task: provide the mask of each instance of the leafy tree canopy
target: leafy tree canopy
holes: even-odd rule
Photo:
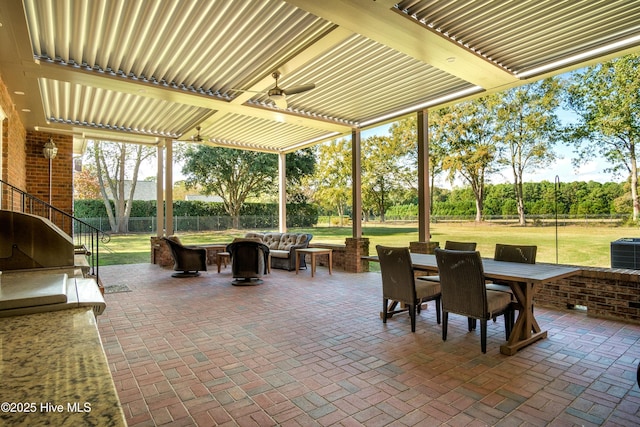
[[[182,170],[186,177],[185,183],[187,188],[198,186],[207,194],[217,195],[222,199],[225,209],[234,220],[234,228],[238,225],[240,211],[249,196],[257,196],[264,192],[273,191],[278,174],[278,159],[276,155],[252,151],[200,145],[188,147],[183,156],[185,161]]]
[[[577,123],[569,126],[566,135],[568,141],[574,143],[578,155],[577,164],[592,159],[595,152],[604,158],[612,165],[608,170],[618,174],[624,171],[630,178],[633,219],[637,221],[640,214],[640,205],[638,199],[637,145],[640,140],[640,70],[640,55],[629,55],[608,62],[594,66],[573,74],[567,91],[566,105],[579,115]]]

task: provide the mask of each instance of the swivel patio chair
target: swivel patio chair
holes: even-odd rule
[[[250,239],[237,239],[232,243],[227,246],[226,250],[230,255],[233,279],[232,284],[238,286],[257,285],[263,283],[262,276],[268,272],[269,254],[269,247],[258,241]]]
[[[409,249],[405,247],[389,247],[378,245],[376,247],[380,263],[382,279],[383,309],[381,316],[384,323],[396,313],[404,311],[405,310],[394,310],[398,303],[406,304],[411,320],[411,330],[415,333],[416,312],[419,305],[424,301],[435,300],[437,323],[441,323],[440,298],[440,284],[424,281],[416,282]],[[392,300],[391,307],[388,302]]]
[[[168,245],[171,251],[174,261],[174,270],[177,272],[172,274],[172,277],[182,278],[191,277],[196,277],[200,275],[199,271],[207,271],[206,262],[206,249],[195,247],[188,247],[183,245],[176,236],[173,237],[164,237],[163,239]]]
[[[505,318],[505,339],[508,340],[512,327],[510,314],[512,310],[511,299],[507,293],[487,290],[485,284],[484,270],[479,252],[475,251],[455,251],[437,248],[435,252],[440,278],[443,317],[442,336],[444,342],[447,338],[449,313],[454,313],[468,317],[469,332],[475,329],[475,319],[480,320],[481,328],[481,351],[486,354],[487,330],[487,320],[503,314]]]

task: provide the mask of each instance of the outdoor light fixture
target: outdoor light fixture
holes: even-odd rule
[[[49,160],[49,206],[50,204],[49,211],[49,219],[51,219],[52,192],[52,160],[57,156],[58,148],[54,142],[53,138],[49,138],[49,141],[44,145],[43,150],[43,154],[45,158]]]
[[[52,138],[51,137],[47,143],[45,143],[43,150],[43,154],[45,158],[51,160],[55,158],[57,154],[58,149]]]

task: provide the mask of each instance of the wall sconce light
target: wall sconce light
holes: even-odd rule
[[[54,142],[52,138],[51,137],[47,143],[45,143],[43,150],[43,154],[45,158],[50,160],[55,158],[57,154],[58,148]]]

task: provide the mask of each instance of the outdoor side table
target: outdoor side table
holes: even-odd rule
[[[312,248],[296,249],[296,274],[298,274],[300,265],[300,256],[304,256],[307,254],[311,254],[311,276],[314,277],[316,268],[316,255],[328,255],[328,261],[329,273],[332,274],[332,249],[322,248],[318,248],[314,247]]]
[[[217,262],[217,253],[226,251],[226,244],[206,244],[202,245],[194,245],[194,246],[206,249],[207,253],[207,265],[211,265],[215,262]]]
[[[225,269],[228,263],[230,263],[230,253],[225,251],[226,252],[217,252],[216,255],[217,272],[220,273],[221,269],[221,266],[224,264]]]

